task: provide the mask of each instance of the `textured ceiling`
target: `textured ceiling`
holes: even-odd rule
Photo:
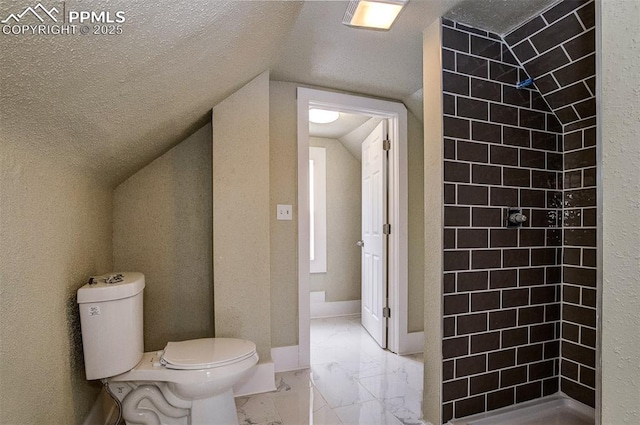
[[[25,149],[36,149],[44,155],[59,158],[70,164],[88,169],[112,184],[118,183],[170,148],[202,124],[213,106],[255,76],[272,66],[303,4],[296,2],[246,2],[198,0],[182,1],[128,1],[118,0],[102,3],[108,11],[124,10],[127,20],[122,26],[124,34],[107,36],[92,35],[80,36],[8,36],[0,33],[0,137],[3,143],[12,142]],[[0,2],[0,16],[5,17],[7,12],[25,9],[25,1]]]
[[[339,140],[352,155],[360,162],[362,162],[362,143],[366,137],[370,135],[378,124],[382,121],[382,118],[374,117],[367,117],[368,120],[352,131],[340,138]]]
[[[94,2],[66,1],[67,8],[73,6],[126,12],[122,35],[50,36],[0,35],[0,142],[13,144],[91,171],[113,186],[170,148],[205,122],[211,107],[265,69],[272,69],[272,78],[402,100],[419,116],[422,80],[422,30],[451,8],[447,16],[500,33],[514,22],[522,22],[549,1],[541,0],[412,0],[389,33],[352,29],[341,24],[347,1],[224,1],[220,0],[156,1],[151,0]],[[36,4],[37,0],[0,0],[0,19]]]
[[[538,14],[543,10],[548,8],[553,4],[559,2],[559,0],[464,0],[456,6],[452,8],[444,15],[448,18],[502,35],[507,33]]]

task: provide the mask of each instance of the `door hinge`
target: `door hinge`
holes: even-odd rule
[[[389,151],[391,147],[390,139],[389,141],[388,139],[383,141],[383,150],[385,151]]]
[[[384,224],[383,227],[383,234],[387,235],[391,234],[391,225],[389,224]]]
[[[383,310],[383,317],[386,318],[390,318],[390,308],[388,307],[384,307]]]

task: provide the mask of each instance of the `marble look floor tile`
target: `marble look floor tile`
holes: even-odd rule
[[[276,373],[275,379],[277,388],[276,393],[281,393],[293,391],[307,391],[311,386],[310,376],[311,372],[308,368],[303,370]]]
[[[384,352],[384,354],[379,356],[376,360],[380,365],[379,370],[380,373],[376,373],[375,375],[379,375],[391,373],[401,370],[407,365],[407,361],[402,357],[389,352]],[[362,377],[368,376],[367,375],[363,374]],[[369,376],[375,376],[372,374],[368,374]]]
[[[359,316],[321,319],[312,319],[311,324],[311,369],[276,374],[276,391],[269,393],[237,398],[239,424],[276,425],[335,425],[346,424],[424,425],[420,419],[422,398],[423,368],[422,354],[399,356],[380,348],[361,325]]]
[[[274,403],[284,425],[340,425],[340,421],[333,411],[328,405],[317,389],[313,388],[305,392],[291,392],[284,394],[274,396]]]
[[[337,364],[349,374],[358,378],[379,375],[384,374],[386,371],[381,361],[370,359],[363,359],[358,361],[351,361],[331,362]]]
[[[341,425],[343,424],[336,414],[334,410],[333,410],[328,406],[326,406],[314,412],[313,421],[313,425]],[[288,423],[283,425],[289,425]]]
[[[400,397],[385,399],[381,401],[387,411],[394,415],[403,425],[423,425],[426,423],[420,419],[421,415],[422,396],[416,397],[408,394]]]
[[[281,419],[277,412],[272,398],[269,392],[248,397],[239,397],[235,398],[236,408],[238,415],[238,422],[242,425],[249,425],[267,423],[280,423]]]
[[[398,397],[406,395],[411,395],[418,394],[418,391],[408,386],[406,380],[394,374],[388,374],[364,378],[360,378],[359,381],[376,399],[384,399]]]
[[[387,367],[386,369],[387,373],[392,375],[403,382],[404,384],[413,389],[421,392],[423,387],[423,364],[411,360],[405,361],[397,367]]]
[[[360,384],[355,377],[350,374],[336,363],[312,366],[312,382],[318,388],[331,408],[359,403],[374,399],[373,395]]]
[[[371,401],[355,404],[334,409],[340,420],[346,425],[401,425],[402,423],[398,419],[385,409],[383,404],[377,400],[371,400]]]
[[[341,346],[339,345],[324,347],[312,346],[311,351],[311,365],[315,365],[320,364],[336,362],[363,362],[372,361],[375,359],[366,352],[352,345],[347,345],[345,344]]]
[[[288,408],[299,410],[300,406],[306,411],[310,410],[314,411],[328,405],[328,404],[316,387],[311,387],[304,391],[294,391],[278,393],[272,393],[273,400],[277,410],[281,417],[283,409],[290,409]]]

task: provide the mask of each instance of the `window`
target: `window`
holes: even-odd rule
[[[309,178],[310,244],[310,273],[325,273],[327,269],[326,256],[326,149],[319,147],[309,147]]]

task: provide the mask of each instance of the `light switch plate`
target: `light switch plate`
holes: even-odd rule
[[[292,205],[278,204],[277,207],[277,220],[292,220]]]

